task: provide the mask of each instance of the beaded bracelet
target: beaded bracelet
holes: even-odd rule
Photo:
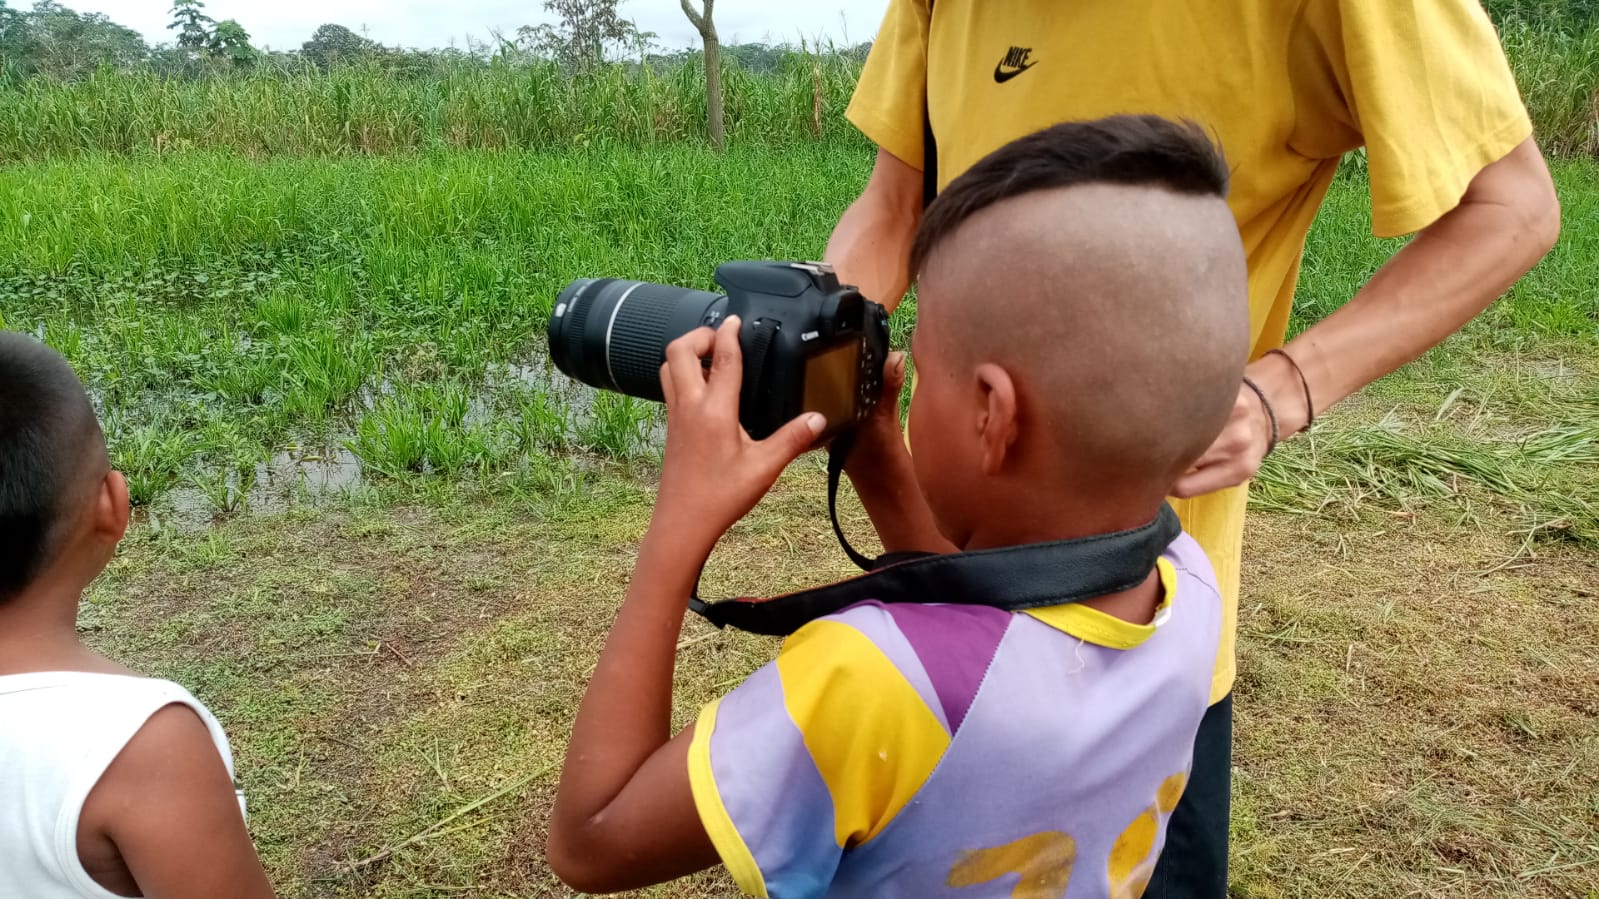
[[[1315,421],[1316,414],[1308,381],[1298,363],[1285,351],[1281,349],[1267,350],[1267,355],[1277,355],[1285,359],[1295,371],[1303,388],[1307,411],[1307,420],[1303,430],[1308,431]]]
[[[1255,393],[1259,399],[1270,423],[1270,435],[1266,456],[1270,454],[1275,448],[1279,441],[1279,426],[1278,419],[1262,388],[1246,375],[1243,379],[1243,383]]]

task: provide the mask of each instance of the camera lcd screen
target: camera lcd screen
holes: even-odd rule
[[[861,346],[860,341],[855,340],[815,355],[808,360],[805,373],[803,412],[820,412],[827,420],[829,427],[852,422],[855,414]]]

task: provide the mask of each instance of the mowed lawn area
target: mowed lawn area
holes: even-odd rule
[[[654,406],[573,389],[547,366],[542,329],[557,290],[577,276],[619,276],[707,287],[715,264],[733,258],[814,258],[870,168],[869,149],[842,141],[714,154],[689,146],[254,160],[205,151],[126,158],[88,156],[0,167],[0,325],[40,335],[68,355],[91,388],[140,506],[139,522],[111,570],[87,595],[80,625],[93,645],[134,667],[187,684],[216,711],[232,736],[258,842],[283,897],[569,896],[542,862],[543,829],[568,726],[623,588],[650,510],[661,420]],[[1544,265],[1459,337],[1329,413],[1311,437],[1283,445],[1257,482],[1247,538],[1234,789],[1233,894],[1238,897],[1599,897],[1599,163],[1557,162],[1566,234]],[[828,529],[821,461],[806,458],[724,543],[707,574],[712,592],[772,592],[849,573]],[[1365,181],[1355,167],[1340,176],[1310,242],[1295,328],[1332,310],[1398,245],[1370,238]],[[688,623],[678,672],[680,721],[772,657],[777,643]],[[648,895],[732,896],[731,882],[716,872]],[[863,543],[870,527],[855,513],[848,524]],[[893,323],[903,342],[913,303]]]

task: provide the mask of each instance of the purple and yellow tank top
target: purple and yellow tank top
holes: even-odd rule
[[[1015,614],[987,607],[863,603],[805,626],[786,641],[775,660],[701,713],[692,742],[689,770],[697,809],[725,865],[746,893],[780,899],[799,897],[1134,897],[1142,894],[1164,840],[1166,822],[1186,783],[1194,737],[1207,705],[1221,622],[1221,605],[1212,568],[1197,544],[1184,534],[1159,561],[1165,599],[1151,625],[1134,625],[1077,604]]]

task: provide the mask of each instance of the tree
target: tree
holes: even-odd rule
[[[174,0],[174,4],[170,12],[174,19],[169,25],[169,30],[177,31],[177,46],[194,54],[204,52],[212,42],[212,28],[215,24],[214,20],[204,14],[202,0]]]
[[[707,118],[709,136],[713,147],[718,151],[723,150],[725,139],[724,130],[720,62],[720,45],[713,18],[714,0],[703,0],[703,12],[696,12],[689,0],[680,0],[683,11],[700,35],[704,46],[704,60],[706,76]]]
[[[14,72],[20,75],[20,65],[25,37],[25,17],[19,12],[10,8],[4,0],[0,0],[0,78]]]
[[[139,34],[99,14],[81,15],[50,0],[40,0],[30,12],[19,12],[0,5],[0,69],[12,76],[45,75],[60,78],[86,77],[104,64],[123,69],[134,66],[147,59],[149,50]]]
[[[619,0],[544,0],[544,10],[557,14],[557,24],[518,28],[518,43],[525,49],[556,60],[571,71],[591,72],[613,55],[622,52],[642,52],[657,35],[640,31],[632,21],[621,16],[618,11]]]
[[[302,45],[302,55],[323,69],[330,68],[341,63],[352,61],[377,52],[382,48],[375,42],[355,33],[342,25],[324,24],[316,30],[311,39]]]
[[[258,53],[250,42],[250,37],[244,28],[235,19],[227,19],[217,24],[207,47],[208,54],[236,68],[246,67],[254,63]]]

